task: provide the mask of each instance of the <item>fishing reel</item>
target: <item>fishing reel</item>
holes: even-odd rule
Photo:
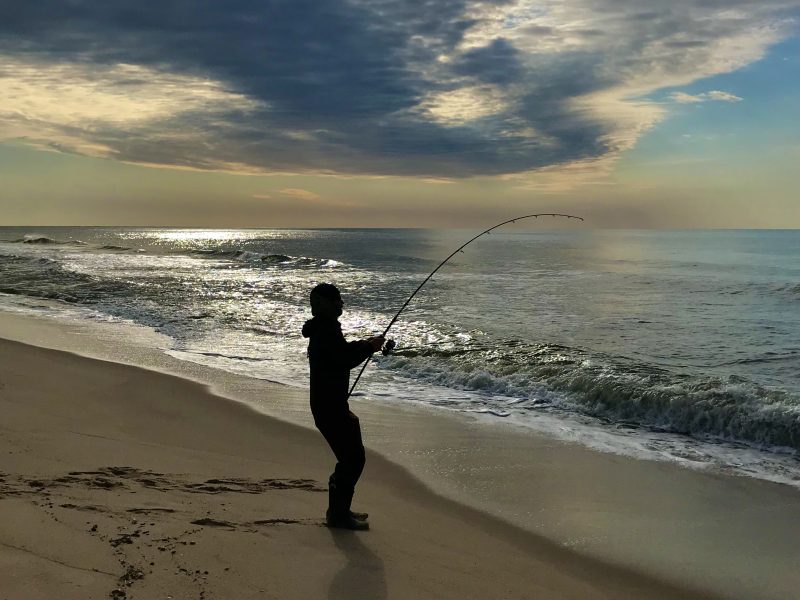
[[[393,351],[396,346],[396,342],[392,339],[388,339],[381,350],[381,352],[384,356],[388,356]]]

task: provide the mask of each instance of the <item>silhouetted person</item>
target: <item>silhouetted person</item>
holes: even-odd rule
[[[349,372],[381,348],[384,341],[383,336],[372,337],[367,340],[347,342],[343,336],[338,318],[342,313],[343,303],[339,291],[334,285],[322,283],[313,288],[310,294],[310,300],[313,318],[304,323],[302,331],[304,337],[309,338],[308,355],[310,367],[310,404],[315,423],[336,456],[337,462],[335,469],[329,480],[329,504],[326,516],[328,526],[352,529],[368,529],[367,514],[351,512],[351,505],[355,486],[363,470],[365,462],[365,454],[358,417],[349,410],[348,400],[349,382]]]

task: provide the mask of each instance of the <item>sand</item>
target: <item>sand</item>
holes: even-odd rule
[[[401,468],[369,451],[367,469],[358,489],[355,508],[371,512],[369,532],[335,531],[324,526],[325,484],[333,460],[317,432],[265,416],[240,403],[213,395],[204,385],[166,374],[3,340],[0,344],[0,501],[0,599],[196,598],[437,598],[648,599],[710,597],[599,560],[587,558],[484,513],[436,495]]]

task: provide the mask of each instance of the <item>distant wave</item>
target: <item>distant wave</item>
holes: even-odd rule
[[[21,238],[12,241],[15,243],[20,243],[41,245],[54,244],[79,245],[86,245],[85,242],[78,240],[71,240],[61,241],[38,234],[26,234]]]
[[[17,241],[28,244],[57,244],[58,242],[51,238],[44,236],[27,235]]]
[[[190,251],[193,255],[210,258],[222,258],[250,264],[259,264],[271,266],[295,268],[332,268],[342,266],[341,262],[331,259],[296,256],[274,253],[261,253],[237,249],[198,249]]]
[[[129,247],[127,247],[115,245],[103,245],[99,247],[99,249],[108,250],[124,251],[132,249]]]
[[[504,412],[510,403],[502,398],[515,398],[513,410],[541,410],[543,406],[550,409],[574,411],[612,423],[623,423],[653,430],[690,435],[708,441],[718,440],[743,443],[761,448],[789,448],[800,452],[800,398],[784,391],[770,389],[739,378],[689,377],[645,365],[616,363],[608,357],[599,360],[582,351],[558,346],[542,346],[519,349],[512,354],[477,345],[462,352],[447,349],[442,351],[402,350],[395,355],[378,360],[382,367],[428,383],[500,397],[482,412]]]

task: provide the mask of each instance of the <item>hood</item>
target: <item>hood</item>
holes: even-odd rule
[[[338,320],[316,316],[311,319],[307,320],[303,326],[302,331],[303,337],[308,338],[313,337],[323,331],[341,327]]]

